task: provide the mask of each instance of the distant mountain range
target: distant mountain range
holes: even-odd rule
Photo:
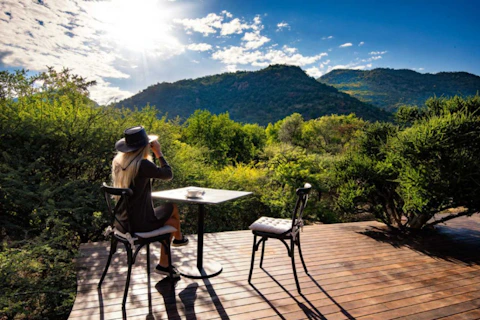
[[[230,118],[238,122],[266,125],[282,119],[294,113],[300,113],[306,120],[332,114],[347,114],[354,113],[359,117],[370,121],[390,119],[391,114],[359,100],[328,85],[322,83],[310,77],[299,67],[280,65],[273,65],[264,69],[253,72],[246,71],[208,76],[191,80],[183,80],[172,83],[162,83],[156,84],[129,98],[119,102],[116,106],[135,107],[142,108],[148,104],[156,106],[162,113],[167,114],[169,119],[179,115],[183,121],[198,109],[205,109],[215,114],[229,112]]]
[[[334,70],[317,79],[320,82],[334,87],[362,101],[373,105],[388,111],[394,111],[401,105],[415,105],[422,106],[427,99],[434,96],[441,97],[449,97],[457,95],[468,96],[477,94],[480,90],[480,77],[466,72],[442,72],[435,74],[423,74],[410,70],[403,69],[399,70],[379,68],[367,71],[355,70]]]

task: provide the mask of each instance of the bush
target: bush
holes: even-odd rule
[[[369,210],[375,213],[376,217],[388,225],[402,229],[408,228],[419,229],[463,215],[470,215],[480,210],[480,199],[477,195],[480,191],[480,161],[478,157],[480,150],[480,96],[463,99],[458,97],[450,99],[429,99],[425,109],[420,111],[409,109],[402,114],[412,125],[401,130],[388,124],[376,124],[369,127],[360,141],[360,147],[337,164],[332,181],[338,193],[336,200],[337,209],[344,212],[351,213]],[[454,214],[440,220],[428,222],[436,213],[451,208],[461,207],[467,208],[458,215]]]

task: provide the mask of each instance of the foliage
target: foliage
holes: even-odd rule
[[[217,115],[213,115],[207,110],[202,111],[198,110],[186,121],[186,126],[183,133],[184,139],[188,144],[206,147],[209,153],[209,158],[210,162],[216,165],[221,166],[231,163],[236,163],[240,162],[247,163],[253,160],[257,154],[263,147],[266,141],[264,130],[257,125],[242,125],[230,119],[228,113]]]
[[[302,136],[298,145],[303,147],[310,152],[337,154],[344,152],[353,145],[367,123],[363,120],[358,118],[353,114],[349,115],[337,115],[325,116],[317,119],[313,119],[306,122],[302,129]]]
[[[278,140],[284,143],[288,143],[294,145],[299,145],[302,140],[302,129],[304,122],[303,117],[298,113],[294,113],[283,120],[279,128],[278,133]]]
[[[404,105],[422,106],[430,97],[453,97],[457,95],[470,96],[477,94],[480,90],[480,77],[475,75],[464,72],[442,72],[435,74],[423,74],[410,70],[397,70],[385,68],[379,68],[371,70],[334,70],[317,79],[321,82],[333,86],[339,90],[349,94],[364,102],[370,103],[378,107],[392,112]]]
[[[477,196],[480,190],[480,161],[478,157],[480,150],[480,96],[466,101],[473,110],[465,107],[462,99],[456,98],[449,100],[443,99],[439,101],[443,108],[436,110],[430,109],[423,119],[419,120],[411,127],[400,133],[397,138],[393,140],[387,160],[399,169],[399,192],[404,200],[403,208],[406,213],[409,225],[413,228],[420,228],[439,211],[450,208],[463,207],[468,209],[462,214],[472,214],[480,210],[480,198]]]
[[[75,277],[70,274],[78,245],[83,242],[101,239],[100,232],[110,219],[105,214],[103,201],[99,194],[99,187],[103,181],[109,181],[114,144],[125,127],[141,123],[151,130],[158,130],[164,133],[161,139],[173,139],[177,133],[161,119],[157,121],[157,110],[148,107],[140,112],[97,106],[87,97],[87,88],[93,84],[73,75],[66,69],[59,73],[50,68],[48,72],[33,76],[27,76],[27,71],[17,72],[13,75],[4,72],[0,74],[3,96],[0,102],[0,211],[2,269],[1,275],[10,279],[0,281],[4,293],[1,308],[6,317],[43,318],[63,318],[68,314],[75,290]],[[22,281],[13,286],[11,277],[15,270],[23,275]],[[19,311],[27,305],[37,306],[24,314]],[[33,267],[28,260],[36,263]]]
[[[0,280],[2,291],[0,298],[0,314],[8,318],[23,319],[57,319],[61,317],[66,318],[69,314],[75,298],[76,270],[72,260],[72,253],[58,245],[63,239],[48,240],[41,237],[37,237],[26,242],[6,248],[0,252]]]
[[[480,200],[476,195],[480,190],[480,161],[477,156],[480,151],[480,96],[469,98],[433,99],[428,101],[423,111],[411,110],[409,123],[413,121],[412,126],[401,130],[387,124],[376,124],[369,127],[360,141],[360,147],[347,155],[335,167],[332,182],[338,193],[336,204],[342,211],[351,213],[370,209],[376,216],[387,224],[394,227],[419,229],[440,222],[431,220],[435,214],[445,209],[461,207],[467,208],[459,215],[470,215],[480,210]],[[441,220],[445,221],[459,216],[454,214]]]
[[[253,72],[241,71],[234,73],[227,73],[190,80],[184,80],[173,83],[161,83],[151,86],[132,97],[119,102],[116,106],[124,106],[132,109],[136,106],[141,107],[149,103],[155,106],[170,117],[179,116],[182,120],[186,120],[197,110],[207,110],[213,114],[219,114],[228,112],[232,120],[244,123],[256,123],[263,126],[276,122],[294,113],[300,113],[303,118],[308,120],[331,114],[348,114],[353,113],[366,120],[389,120],[390,114],[358,100],[330,86],[321,83],[310,77],[299,67],[283,65],[273,65],[261,70]]]
[[[267,198],[270,190],[266,191],[265,187],[268,183],[268,179],[265,170],[253,167],[252,165],[239,164],[235,166],[229,165],[220,170],[210,172],[208,179],[210,187],[220,189],[240,190],[251,191],[253,195],[239,199],[233,202],[228,202],[224,204],[210,207],[209,212],[210,219],[206,223],[206,230],[214,231],[235,230],[245,230],[255,220],[263,215],[271,216],[275,214],[268,205]]]

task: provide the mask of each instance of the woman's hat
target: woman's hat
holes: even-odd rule
[[[149,143],[158,139],[158,136],[154,135],[147,135],[147,134],[143,126],[134,126],[136,127],[127,128],[124,132],[125,137],[116,142],[115,147],[118,151],[126,153],[127,152],[131,152],[139,149],[149,144]]]

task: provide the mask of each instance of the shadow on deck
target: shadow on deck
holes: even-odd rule
[[[283,245],[279,241],[269,240],[266,244],[264,268],[255,267],[251,285],[247,283],[253,237],[250,231],[240,231],[206,234],[204,258],[222,263],[223,271],[218,276],[202,280],[182,278],[176,282],[173,291],[169,280],[155,273],[148,277],[146,273],[146,256],[140,254],[132,272],[132,279],[126,308],[128,319],[391,319],[395,318],[414,319],[480,319],[480,215],[450,221],[425,237],[415,236],[408,239],[385,232],[385,226],[374,221],[342,224],[307,226],[302,234],[302,248],[310,275],[305,274],[300,262],[297,266],[302,294],[297,293],[289,258]],[[126,275],[125,253],[121,250],[116,254],[101,290],[96,288],[108,255],[109,242],[82,244],[81,255],[77,261],[77,297],[69,319],[122,319],[121,303]],[[196,237],[192,234],[189,246],[173,249],[173,258],[177,265],[196,257]],[[151,247],[152,269],[157,262],[159,247]]]
[[[468,264],[480,264],[480,254],[473,254],[480,249],[480,218],[478,214],[468,218],[462,218],[452,221],[446,225],[438,225],[435,229],[427,230],[422,230],[421,233],[410,232],[407,236],[399,232],[389,231],[385,226],[377,227],[373,227],[361,233],[370,237],[380,242],[387,243],[397,248],[406,247],[432,257],[454,262],[462,262]]]

